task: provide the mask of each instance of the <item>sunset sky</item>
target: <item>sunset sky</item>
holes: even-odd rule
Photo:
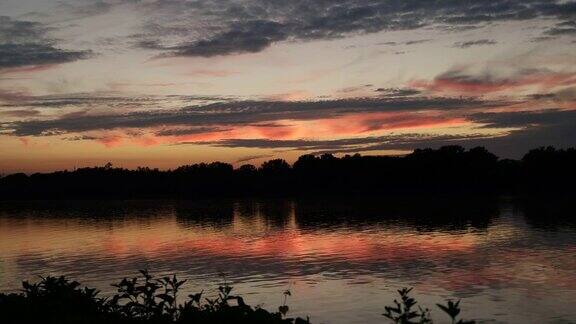
[[[203,161],[258,164],[273,157],[291,160],[304,153],[363,154],[402,154],[418,148],[457,144],[469,147],[481,145],[503,157],[518,158],[529,149],[543,145],[576,146],[576,1],[540,0],[70,0],[0,0],[0,173],[45,171],[103,164],[109,161],[123,167],[147,166],[165,168]]]

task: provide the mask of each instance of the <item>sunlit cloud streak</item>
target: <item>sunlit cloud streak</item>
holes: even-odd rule
[[[291,149],[313,151],[318,154],[323,153],[348,153],[393,150],[410,150],[416,147],[439,147],[445,145],[463,145],[468,147],[483,146],[489,147],[503,156],[519,156],[531,148],[545,145],[552,141],[563,146],[576,146],[576,111],[571,111],[549,110],[551,111],[531,111],[500,113],[479,113],[468,116],[473,122],[486,125],[480,127],[507,128],[512,128],[511,131],[495,135],[487,135],[479,132],[475,133],[448,135],[436,135],[411,133],[330,140],[308,140],[230,139],[204,143],[202,144],[224,147],[238,147],[268,149]],[[201,144],[197,141],[192,144]]]
[[[51,133],[59,133],[80,132],[94,130],[108,130],[120,128],[138,128],[168,126],[197,126],[204,127],[214,125],[243,125],[289,119],[294,120],[309,120],[334,117],[352,113],[393,112],[426,110],[440,110],[444,111],[466,109],[472,106],[477,107],[487,107],[502,106],[504,102],[478,100],[470,98],[457,98],[441,97],[433,98],[424,97],[420,98],[358,98],[338,100],[290,102],[286,101],[236,101],[194,106],[168,111],[146,111],[121,114],[101,114],[95,115],[84,113],[60,116],[59,118],[48,120],[38,120],[14,122],[11,126],[14,135],[23,136],[35,136]]]

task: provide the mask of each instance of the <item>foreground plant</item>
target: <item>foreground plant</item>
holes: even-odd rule
[[[291,293],[289,289],[283,292],[283,301],[277,312],[270,312],[258,306],[250,307],[241,296],[232,294],[233,288],[226,281],[219,286],[216,296],[212,298],[203,297],[203,291],[189,295],[182,305],[178,301],[180,288],[185,284],[187,280],[179,280],[175,275],[156,278],[143,269],[138,276],[129,279],[125,278],[113,286],[117,288],[117,293],[110,298],[99,298],[97,289],[81,288],[78,282],[69,280],[64,277],[40,277],[40,281],[34,284],[24,280],[22,292],[18,294],[0,294],[0,324],[30,324],[34,323],[53,324],[202,324],[310,324],[309,319],[286,317],[289,310],[287,300]],[[398,324],[423,324],[432,323],[429,309],[418,306],[416,300],[409,295],[413,288],[405,288],[398,290],[401,300],[394,300],[394,306],[386,306],[384,316]],[[452,324],[473,324],[473,321],[467,321],[458,318],[461,311],[459,301],[446,300],[446,304],[436,304],[440,309],[450,317]]]
[[[81,288],[78,282],[69,280],[64,277],[42,277],[38,283],[23,282],[23,291],[19,294],[0,294],[0,322],[4,324],[44,323],[51,324],[98,324],[102,323],[121,324],[131,323],[154,324],[167,324],[180,323],[203,324],[310,324],[308,319],[286,317],[288,310],[285,294],[284,303],[277,312],[270,312],[258,306],[254,307],[247,305],[242,297],[231,294],[233,288],[226,282],[218,288],[218,295],[214,298],[202,298],[203,292],[190,294],[184,304],[179,304],[177,299],[180,288],[187,280],[178,280],[175,275],[155,279],[148,271],[142,270],[139,276],[130,279],[126,278],[114,285],[119,292],[110,298],[99,298],[97,289]]]
[[[400,295],[400,301],[394,300],[394,306],[385,306],[385,311],[382,315],[391,320],[397,324],[425,324],[432,323],[429,309],[418,306],[418,310],[414,309],[417,304],[417,301],[409,295],[413,288],[403,288],[398,290],[398,294]],[[443,312],[450,316],[452,324],[474,324],[474,321],[467,321],[457,318],[461,311],[460,306],[459,307],[460,301],[447,300],[446,305],[440,304],[436,304]]]

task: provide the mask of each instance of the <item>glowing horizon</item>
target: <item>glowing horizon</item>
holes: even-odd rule
[[[572,54],[576,40],[575,2],[542,0],[439,3],[411,0],[404,6],[392,1],[339,0],[323,4],[307,0],[285,3],[260,0],[214,1],[96,0],[5,0],[0,7],[0,173],[48,171],[112,163],[124,167],[151,166],[165,169],[188,163],[217,161],[258,164],[273,157],[292,161],[301,154],[325,152],[334,153],[399,154],[418,148],[446,145],[483,146],[502,157],[519,157],[529,149],[544,145],[576,146],[576,57]]]

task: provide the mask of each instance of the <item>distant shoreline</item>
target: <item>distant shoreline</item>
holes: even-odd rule
[[[281,159],[270,160],[258,167],[248,164],[235,169],[230,164],[218,162],[187,165],[171,170],[164,171],[143,167],[132,170],[114,167],[110,162],[106,166],[28,175],[20,173],[0,177],[0,200],[55,200],[134,199],[188,199],[266,197],[330,197],[355,196],[398,197],[415,195],[460,197],[474,195],[496,196],[505,195],[558,195],[576,193],[576,149],[557,149],[550,147],[531,150],[520,160],[500,159],[482,147],[467,150],[459,146],[446,146],[438,149],[419,149],[406,156],[375,156],[347,155],[341,158],[326,154],[319,156],[303,155],[292,165]]]

